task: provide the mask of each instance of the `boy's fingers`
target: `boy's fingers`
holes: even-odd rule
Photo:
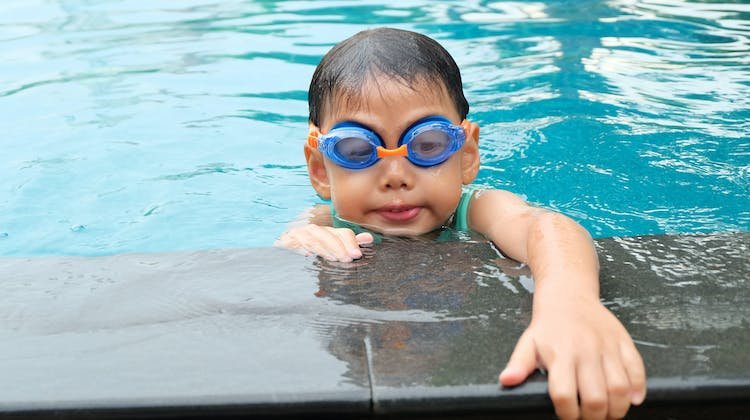
[[[325,227],[310,224],[304,233],[304,237],[300,239],[303,244],[305,249],[330,261],[351,261],[351,257],[349,257],[344,245],[341,241],[338,236]]]
[[[607,385],[602,366],[601,359],[596,357],[584,357],[579,362],[577,370],[577,374],[581,409],[581,414],[584,419],[605,419],[609,406],[607,391]]]
[[[358,244],[368,244],[373,242],[374,238],[372,234],[368,232],[362,232],[364,233],[360,233],[355,236],[356,239]]]
[[[629,340],[620,346],[620,352],[627,376],[628,376],[630,385],[630,402],[634,405],[639,405],[644,401],[646,394],[646,374],[644,364],[640,355],[632,341]]]
[[[351,229],[343,228],[334,228],[333,233],[337,236],[341,243],[344,248],[345,249],[341,250],[347,254],[343,257],[347,257],[351,260],[352,259],[360,258],[362,255],[360,248],[354,233]]]
[[[311,224],[304,227],[285,232],[275,243],[275,245],[309,253],[320,256],[330,261],[336,261],[349,262],[363,255],[359,247],[359,239],[355,237],[354,233],[351,229],[326,227]],[[371,234],[367,233],[362,236],[361,240],[365,241],[373,239]]]
[[[282,233],[280,237],[274,242],[274,246],[286,248],[291,249],[300,249],[300,244],[298,238],[294,231],[287,231]]]
[[[333,228],[325,227],[326,235],[323,236],[327,244],[328,250],[331,256],[331,260],[346,262],[350,262],[355,258],[359,258],[361,255],[359,248],[355,241],[353,232],[349,229],[338,228]]]
[[[578,405],[578,391],[576,385],[576,372],[573,363],[555,363],[549,367],[548,380],[549,395],[554,405],[556,414],[560,419],[576,419],[580,417],[580,411]]]
[[[626,372],[620,358],[615,356],[619,356],[619,349],[614,350],[618,353],[603,358],[602,363],[607,384],[608,400],[608,417],[615,418],[623,418],[626,414],[631,404],[630,389],[630,383]]]
[[[523,382],[537,367],[537,351],[535,343],[532,336],[528,331],[524,332],[519,339],[505,369],[500,373],[499,378],[500,383],[504,386],[514,386]]]

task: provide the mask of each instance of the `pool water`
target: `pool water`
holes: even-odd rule
[[[508,2],[468,1],[233,1],[177,0],[166,2],[126,1],[41,1],[15,0],[0,2],[0,255],[85,255],[269,246],[284,229],[287,222],[319,201],[308,182],[302,153],[307,121],[306,89],[317,62],[332,45],[365,28],[388,26],[419,31],[439,40],[452,54],[462,69],[471,118],[482,126],[480,185],[511,190],[536,204],[561,211],[584,225],[596,237],[748,230],[750,226],[750,3],[659,0]]]

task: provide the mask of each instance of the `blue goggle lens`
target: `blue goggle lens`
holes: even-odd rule
[[[429,161],[441,158],[446,152],[450,145],[451,140],[447,132],[437,130],[428,130],[414,137],[409,144],[409,151],[421,160]]]
[[[348,137],[342,139],[335,143],[333,150],[334,152],[340,159],[351,162],[358,166],[367,163],[372,157],[373,153],[376,153],[376,149],[371,143],[364,139],[356,137]]]

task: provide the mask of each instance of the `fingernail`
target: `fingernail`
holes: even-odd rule
[[[641,404],[644,401],[645,397],[645,393],[643,392],[634,392],[632,393],[631,394],[631,404],[636,406]]]
[[[356,237],[357,241],[361,244],[371,243],[374,239],[371,233],[364,232],[356,235]]]

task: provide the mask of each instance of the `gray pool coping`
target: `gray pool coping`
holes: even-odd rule
[[[0,416],[79,417],[114,417],[315,416],[319,415],[404,417],[413,416],[461,417],[469,415],[549,417],[553,414],[544,375],[538,373],[520,387],[506,389],[497,385],[497,377],[530,317],[532,281],[527,268],[503,257],[485,241],[440,242],[398,239],[384,241],[354,263],[331,263],[279,249],[266,248],[86,257],[0,258],[0,279]],[[663,235],[598,239],[596,243],[600,255],[602,300],[632,333],[649,372],[647,402],[630,410],[630,417],[698,418],[709,414],[742,419],[750,409],[750,232],[733,232],[699,235]]]

